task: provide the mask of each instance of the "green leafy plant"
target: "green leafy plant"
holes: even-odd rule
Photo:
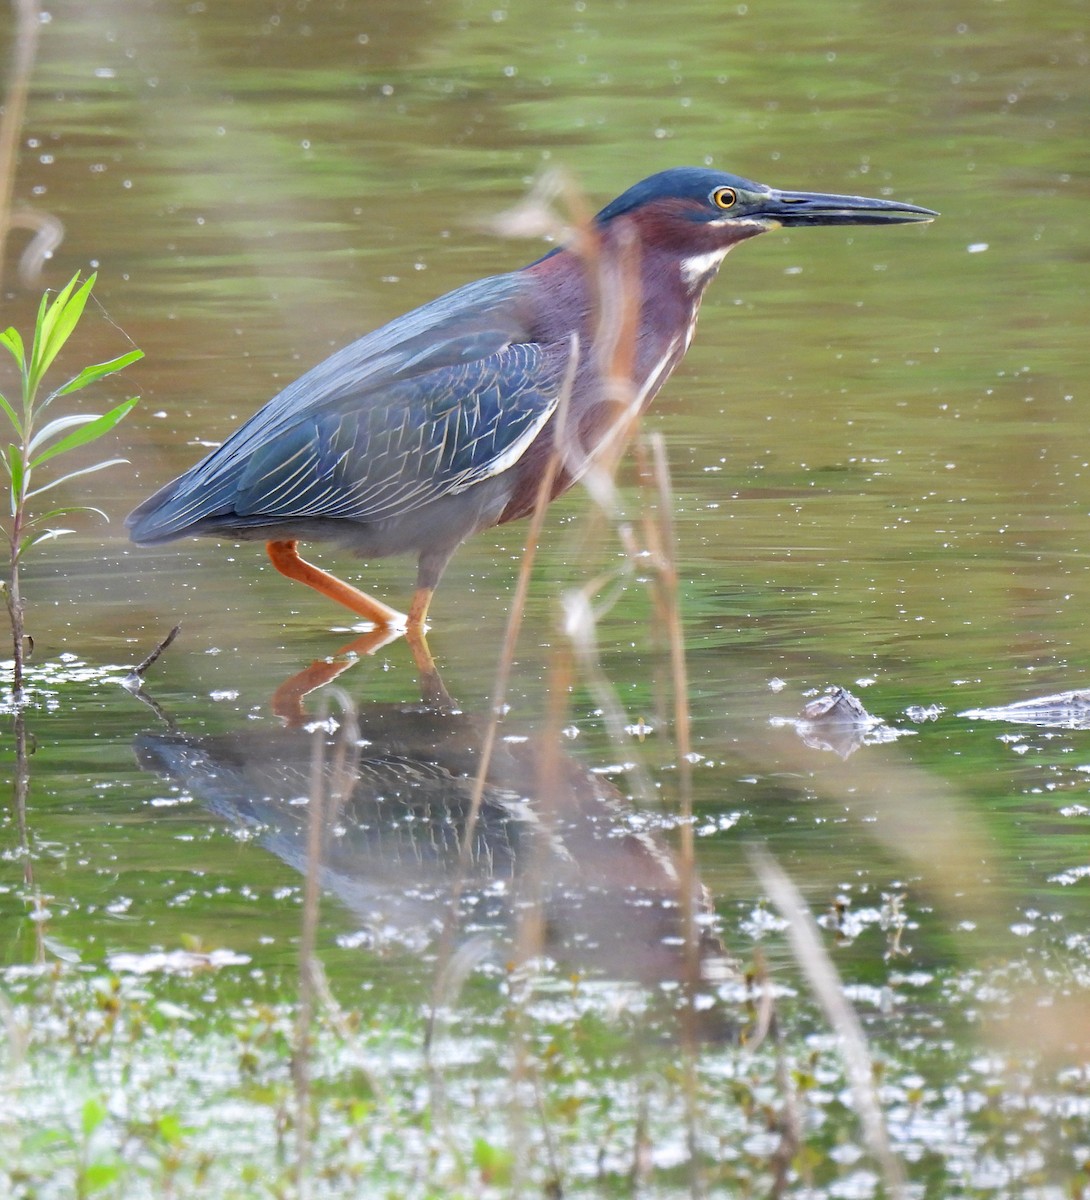
[[[100,438],[115,427],[138,401],[133,396],[103,414],[45,416],[55,401],[120,370],[144,356],[138,348],[109,361],[88,366],[49,393],[41,395],[44,377],[79,323],[97,276],[93,274],[78,288],[78,273],[51,299],[47,291],[39,307],[29,353],[19,333],[11,326],[0,335],[0,343],[15,359],[21,378],[21,396],[14,404],[0,393],[0,409],[11,425],[14,437],[0,454],[10,485],[10,524],[6,530],[10,551],[8,577],[4,588],[11,624],[14,650],[13,697],[16,708],[22,703],[24,671],[24,612],[20,584],[20,565],[26,552],[37,543],[73,532],[50,523],[76,512],[102,512],[87,505],[68,505],[34,513],[30,505],[45,493],[80,476],[126,461],[115,457],[58,475],[50,471],[43,482],[42,469],[62,456]]]

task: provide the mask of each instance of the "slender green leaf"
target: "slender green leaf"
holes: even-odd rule
[[[52,458],[95,440],[115,427],[137,403],[138,397],[133,397],[123,402],[108,412],[95,418],[80,428],[75,430],[31,461],[31,467],[36,468]]]
[[[93,274],[78,293],[72,294],[79,279],[78,271],[57,294],[46,310],[41,320],[40,337],[37,342],[38,357],[35,366],[43,373],[74,328],[74,323],[69,318],[72,306],[78,310],[77,319],[86,301],[87,283],[93,283]],[[82,292],[82,304],[77,300]]]
[[[22,1150],[36,1152],[43,1150],[51,1150],[57,1147],[67,1147],[71,1142],[71,1136],[66,1129],[52,1128],[34,1130],[21,1140]]]
[[[74,378],[54,392],[50,399],[77,391],[106,376],[121,370],[132,363],[144,357],[143,351],[136,349],[110,361],[86,367]]]
[[[42,340],[44,325],[48,315],[49,295],[48,289],[43,295],[40,302],[35,324],[30,357],[24,360],[24,379],[26,383],[27,400],[32,399],[32,389],[29,381],[39,354],[39,348]]]
[[[46,541],[55,540],[66,535],[74,534],[77,530],[64,528],[52,528],[34,537],[29,545],[37,545]]]
[[[22,436],[22,423],[19,418],[14,409],[4,396],[0,393],[0,408],[7,416],[17,434]]]
[[[16,559],[20,558],[32,547],[44,541],[52,540],[77,531],[69,529],[52,529],[36,535],[30,533],[22,539],[17,550]]]
[[[42,942],[46,949],[56,957],[65,963],[78,964],[82,962],[82,957],[78,950],[54,937],[43,935]]]
[[[36,359],[32,366],[32,385],[35,392],[42,378],[64,346],[82,315],[97,276],[93,273],[73,295],[71,290],[78,279],[78,273],[61,291],[46,314],[40,341],[36,339]]]
[[[97,278],[96,274],[92,273],[80,288],[60,305],[60,310],[46,345],[47,367],[67,342],[83,314],[87,301]]]
[[[24,472],[22,454],[17,446],[9,445],[7,459],[9,476],[11,481],[12,515],[14,516],[17,509],[23,498],[24,480]]]
[[[27,446],[27,454],[32,454],[39,446],[55,437],[66,429],[88,424],[98,418],[98,414],[74,414],[64,417],[58,418],[50,422],[33,436]]]
[[[28,366],[28,398],[32,398],[48,365],[44,360],[46,349],[60,313],[79,277],[77,273],[57,294],[51,304],[48,291],[43,294],[37,315],[31,357]]]
[[[122,458],[115,458],[70,472],[43,485],[27,493],[27,499],[33,498],[53,488],[80,476],[90,474],[115,465],[126,463],[130,460]]]
[[[159,1118],[156,1124],[157,1131],[161,1139],[170,1146],[180,1146],[186,1136],[194,1132],[193,1127],[183,1126],[180,1117],[174,1113],[166,1113]]]
[[[53,519],[75,513],[93,513],[101,517],[109,524],[109,517],[104,511],[96,507],[88,505],[65,505],[35,516],[25,522],[25,526],[37,525]]]
[[[0,343],[7,348],[21,369],[25,361],[25,351],[21,336],[13,326],[0,333]]]

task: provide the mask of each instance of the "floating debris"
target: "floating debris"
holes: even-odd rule
[[[958,714],[965,719],[1003,721],[1032,725],[1042,728],[1065,729],[1090,729],[1090,690],[1080,689],[1022,701],[1003,706],[967,710]]]
[[[926,706],[912,705],[905,709],[904,714],[907,719],[917,724],[936,721],[945,711],[945,705],[934,703]]]
[[[911,735],[914,731],[897,729],[870,714],[855,695],[841,686],[833,686],[807,703],[798,718],[772,718],[772,724],[778,726],[792,725],[806,745],[814,749],[833,752],[844,760],[862,746],[882,744],[894,741],[903,736]]]
[[[120,681],[122,686],[131,693],[135,695],[141,690],[146,672],[158,659],[165,650],[173,643],[181,628],[181,624],[176,624],[165,637],[145,658],[140,664],[136,666]]]
[[[881,724],[881,720],[869,714],[859,699],[843,687],[835,686],[827,689],[825,693],[809,701],[803,708],[800,719],[813,724],[843,724],[871,726]]]

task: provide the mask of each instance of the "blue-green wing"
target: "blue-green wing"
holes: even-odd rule
[[[267,442],[245,460],[232,507],[240,517],[277,519],[318,517],[373,521],[408,512],[443,497],[458,493],[514,464],[557,407],[564,371],[563,355],[536,344],[518,343],[480,359],[385,383],[370,404],[353,397],[313,414]]]
[[[147,543],[183,536],[195,527],[260,525],[263,520],[316,517],[377,521],[459,492],[515,463],[556,407],[570,350],[567,345],[544,346],[532,336],[533,283],[525,274],[515,273],[474,282],[411,312],[337,352],[286,388],[201,462],[139,506],[126,520],[134,540]]]

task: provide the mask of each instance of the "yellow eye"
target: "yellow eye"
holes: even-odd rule
[[[729,209],[733,207],[737,200],[737,194],[735,190],[729,187],[720,187],[713,192],[711,198],[714,204],[721,209]]]

